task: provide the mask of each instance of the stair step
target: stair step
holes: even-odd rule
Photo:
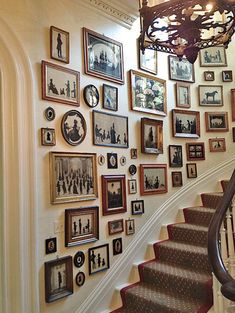
[[[183,210],[185,218],[185,221],[188,223],[204,226],[208,226],[214,213],[215,213],[215,209],[201,206],[202,207],[198,207],[184,208]]]
[[[203,206],[215,209],[218,203],[221,199],[222,195],[223,197],[223,192],[218,192],[214,193],[205,193],[201,194],[201,198],[202,200]]]
[[[229,180],[223,180],[222,179],[221,184],[223,191],[225,191],[227,186],[229,182]]]

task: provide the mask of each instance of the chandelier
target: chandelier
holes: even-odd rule
[[[190,63],[194,63],[197,58],[199,50],[214,46],[223,45],[227,48],[235,29],[235,0],[172,0],[150,7],[147,0],[143,0],[140,6],[140,19],[141,23],[140,48],[144,54],[145,48],[169,53],[177,55],[181,59],[184,55]]]

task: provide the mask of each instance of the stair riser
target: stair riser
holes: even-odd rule
[[[203,206],[211,208],[216,209],[217,206],[221,199],[221,196],[217,195],[203,194],[202,193],[201,197],[203,205]]]
[[[184,209],[184,214],[185,220],[188,224],[189,223],[202,226],[209,226],[212,216],[213,218],[213,213],[206,213],[198,212],[188,209]]]

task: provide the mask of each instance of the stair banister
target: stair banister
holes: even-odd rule
[[[233,197],[235,193],[235,170],[234,170],[230,180],[224,192],[224,194],[220,201],[218,202],[215,213],[212,219],[209,227],[208,236],[208,254],[210,263],[215,276],[221,284],[221,292],[226,298],[230,300],[235,301],[235,280],[228,272],[223,262],[220,250],[219,242],[220,236],[220,232],[221,226],[226,216],[227,210],[231,205]]]

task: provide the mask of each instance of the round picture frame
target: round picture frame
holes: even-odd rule
[[[129,172],[131,175],[135,175],[137,171],[137,169],[136,165],[132,164],[129,166]]]
[[[85,102],[88,106],[93,108],[97,106],[99,102],[99,92],[95,85],[90,84],[86,86],[85,87],[83,90],[83,94],[84,100]]]
[[[86,122],[83,116],[79,111],[75,110],[71,110],[67,112],[66,112],[63,117],[61,123],[61,129],[63,136],[67,143],[68,143],[73,146],[75,146],[81,143],[85,138],[87,130]]]
[[[81,251],[79,251],[75,254],[74,259],[74,265],[79,268],[80,267],[84,264],[85,260],[85,254]]]
[[[51,121],[55,119],[55,110],[51,107],[47,107],[49,108],[46,108],[44,112],[45,118],[49,121]]]
[[[78,272],[75,279],[76,281],[77,286],[81,287],[85,282],[85,274],[82,272]]]

